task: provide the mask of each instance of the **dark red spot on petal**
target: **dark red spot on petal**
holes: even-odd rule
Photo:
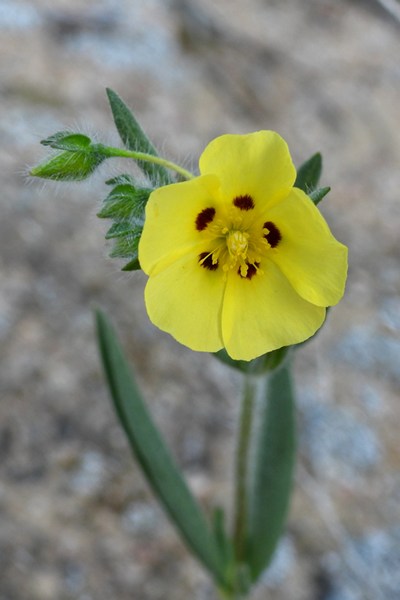
[[[195,222],[196,228],[199,231],[203,231],[207,226],[207,225],[213,221],[215,214],[215,209],[211,207],[210,207],[203,210],[198,214]]]
[[[211,271],[213,271],[217,270],[218,266],[218,261],[214,262],[213,262],[212,258],[212,254],[208,252],[204,252],[199,255],[199,262],[201,266]]]
[[[240,267],[238,270],[238,274],[243,278],[251,280],[253,276],[257,273],[257,269],[258,269],[260,263],[256,262],[253,264],[247,264],[248,268],[246,276],[243,276],[240,271]]]
[[[278,245],[282,238],[281,234],[279,230],[274,223],[270,222],[265,222],[263,227],[267,229],[268,229],[268,233],[264,235],[265,239],[267,240],[271,247],[271,248],[275,248]]]
[[[254,202],[251,196],[247,194],[245,195],[241,195],[234,198],[233,202],[234,206],[235,206],[241,210],[245,210],[246,211],[250,210],[254,208]]]

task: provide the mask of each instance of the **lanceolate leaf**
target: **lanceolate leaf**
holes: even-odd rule
[[[300,166],[297,172],[297,177],[294,186],[303,190],[307,194],[315,190],[319,182],[322,170],[322,157],[320,153],[316,153],[309,159]]]
[[[263,571],[270,563],[283,529],[289,505],[295,456],[295,426],[294,403],[290,372],[288,362],[268,375],[268,381],[264,397],[259,398],[259,413],[257,417],[257,430],[254,438],[252,471],[249,486],[248,527],[247,555],[252,581],[256,581]]]
[[[216,507],[213,514],[213,531],[217,545],[218,545],[220,554],[223,558],[223,561],[226,566],[226,572],[228,579],[232,578],[234,565],[234,551],[232,543],[227,534],[226,530],[225,515],[224,510],[220,507]]]
[[[107,89],[107,93],[115,124],[123,143],[128,149],[154,155],[156,156],[157,152],[143,131],[130,110],[118,95],[112,89]],[[152,184],[159,186],[167,184],[171,182],[170,176],[168,172],[163,166],[143,161],[137,161],[139,166],[148,177]]]
[[[127,436],[134,454],[151,486],[189,547],[222,587],[227,586],[224,577],[224,567],[220,549],[199,507],[172,458],[159,431],[156,427],[145,405],[112,327],[105,315],[98,310],[96,316],[98,340],[104,369],[113,402],[118,416]]]

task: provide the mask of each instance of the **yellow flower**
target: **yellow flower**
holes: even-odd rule
[[[215,139],[207,146],[200,159],[200,177],[159,188],[152,193],[146,208],[146,219],[139,247],[139,258],[142,269],[150,276],[144,293],[147,311],[153,323],[193,350],[215,352],[224,347],[232,359],[249,360],[280,347],[301,342],[313,335],[325,320],[325,307],[336,304],[343,296],[347,269],[347,249],[334,238],[321,214],[305,193],[293,186],[296,174],[286,142],[276,132],[261,131],[246,135],[224,135]]]

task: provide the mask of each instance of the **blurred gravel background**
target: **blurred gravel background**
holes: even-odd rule
[[[117,173],[122,163],[108,161],[89,184],[45,184],[25,178],[27,168],[45,156],[38,140],[58,130],[72,127],[118,145],[104,90],[106,86],[115,89],[134,110],[147,132],[165,155],[192,168],[206,143],[218,134],[272,128],[286,137],[297,165],[318,149],[325,155],[325,183],[334,188],[322,207],[335,235],[350,247],[350,271],[346,298],[331,314],[322,334],[297,357],[300,453],[296,491],[286,534],[273,564],[254,593],[252,600],[395,600],[400,598],[400,376],[399,159],[400,24],[397,0],[202,0],[98,0],[0,0],[0,161],[1,168],[0,405],[0,600],[214,600],[207,576],[189,556],[146,488],[113,414],[100,370],[93,332],[92,307],[99,304],[113,316],[152,409],[198,497],[207,509],[229,497],[234,432],[238,401],[238,377],[205,355],[194,355],[148,324],[142,298],[145,279],[141,274],[120,274],[118,262],[108,259],[104,238],[107,225],[94,216],[106,191],[103,180]]]

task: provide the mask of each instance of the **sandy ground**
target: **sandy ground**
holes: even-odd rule
[[[106,191],[103,181],[127,166],[117,161],[106,163],[88,184],[54,184],[26,179],[27,168],[45,156],[38,140],[56,131],[72,127],[118,145],[104,90],[106,86],[115,89],[132,108],[163,154],[191,168],[207,142],[220,133],[275,129],[288,140],[297,165],[318,149],[325,157],[324,183],[334,188],[322,208],[336,237],[350,247],[350,267],[347,293],[319,337],[302,351],[296,360],[300,450],[296,489],[287,531],[275,564],[253,595],[254,600],[393,600],[400,597],[400,493],[399,396],[400,376],[399,159],[400,24],[378,2],[341,0],[206,0],[90,1],[0,1],[0,173],[2,185],[0,231],[1,260],[0,313],[0,600],[153,600],[214,599],[214,592],[206,575],[186,551],[147,489],[113,414],[100,369],[93,331],[92,306],[99,305],[112,315],[153,412],[198,497],[208,510],[216,503],[228,504],[239,379],[209,356],[193,354],[150,325],[143,306],[144,275],[120,273],[119,263],[108,258],[104,235],[107,225],[94,216]]]

